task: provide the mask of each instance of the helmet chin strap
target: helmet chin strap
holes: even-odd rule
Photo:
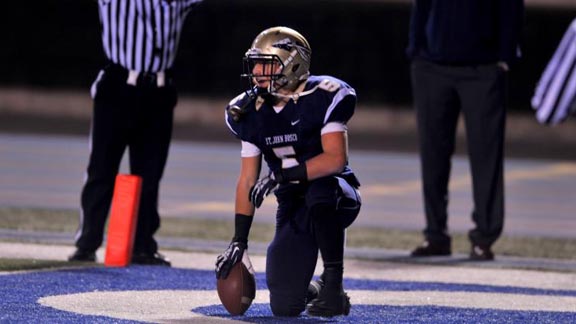
[[[301,91],[304,89],[305,85],[306,82],[302,82],[294,92],[290,94],[283,94],[276,92],[271,92],[270,94],[275,97],[277,98],[284,99],[292,99],[296,104],[300,97],[302,97],[308,95],[312,93],[318,89],[319,85],[317,85],[310,89],[306,91]]]
[[[302,97],[308,95],[312,93],[318,89],[319,85],[317,85],[314,87],[306,91],[296,92],[287,95],[278,93],[276,92],[270,94],[278,98],[285,99],[291,99],[296,103],[300,97]]]

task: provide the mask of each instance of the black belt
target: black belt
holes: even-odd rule
[[[142,72],[133,70],[129,70],[117,64],[112,63],[107,65],[104,72],[111,74],[120,79],[125,80],[126,84],[139,87],[159,88],[171,85],[172,83],[172,74],[170,70],[155,72]]]

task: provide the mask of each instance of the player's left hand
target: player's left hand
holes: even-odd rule
[[[235,264],[242,261],[244,253],[247,249],[247,244],[240,242],[235,242],[233,241],[225,251],[217,257],[215,271],[217,279],[223,279],[227,278],[230,271]]]
[[[265,197],[269,195],[278,185],[278,183],[270,173],[269,175],[263,178],[259,179],[256,183],[250,190],[249,195],[249,199],[257,209],[260,207]]]

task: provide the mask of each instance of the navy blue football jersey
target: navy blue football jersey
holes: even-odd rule
[[[227,115],[226,120],[227,125],[237,138],[253,144],[259,148],[263,155],[266,162],[271,170],[275,171],[283,167],[289,167],[296,164],[285,162],[295,160],[300,164],[322,152],[321,131],[324,126],[331,122],[347,123],[354,113],[356,102],[356,94],[354,89],[341,80],[328,76],[310,76],[306,83],[303,93],[317,87],[312,93],[299,97],[296,101],[290,100],[282,110],[277,112],[266,102],[255,103],[259,100],[254,100],[246,106],[246,111],[238,122]],[[241,94],[230,102],[229,106],[236,105],[241,106],[243,101],[252,100],[245,94]],[[350,173],[350,169],[346,167],[345,173]]]

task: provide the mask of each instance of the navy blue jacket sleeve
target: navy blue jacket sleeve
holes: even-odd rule
[[[522,31],[524,23],[524,0],[498,0],[500,12],[499,21],[501,27],[500,29],[499,50],[499,61],[503,61],[509,64],[513,64],[517,59],[521,57],[521,53],[520,48]]]
[[[426,40],[425,39],[425,31],[428,13],[430,9],[430,0],[425,0],[423,1],[413,1],[413,8],[411,12],[408,47],[406,52],[408,57],[412,58],[417,55]]]

